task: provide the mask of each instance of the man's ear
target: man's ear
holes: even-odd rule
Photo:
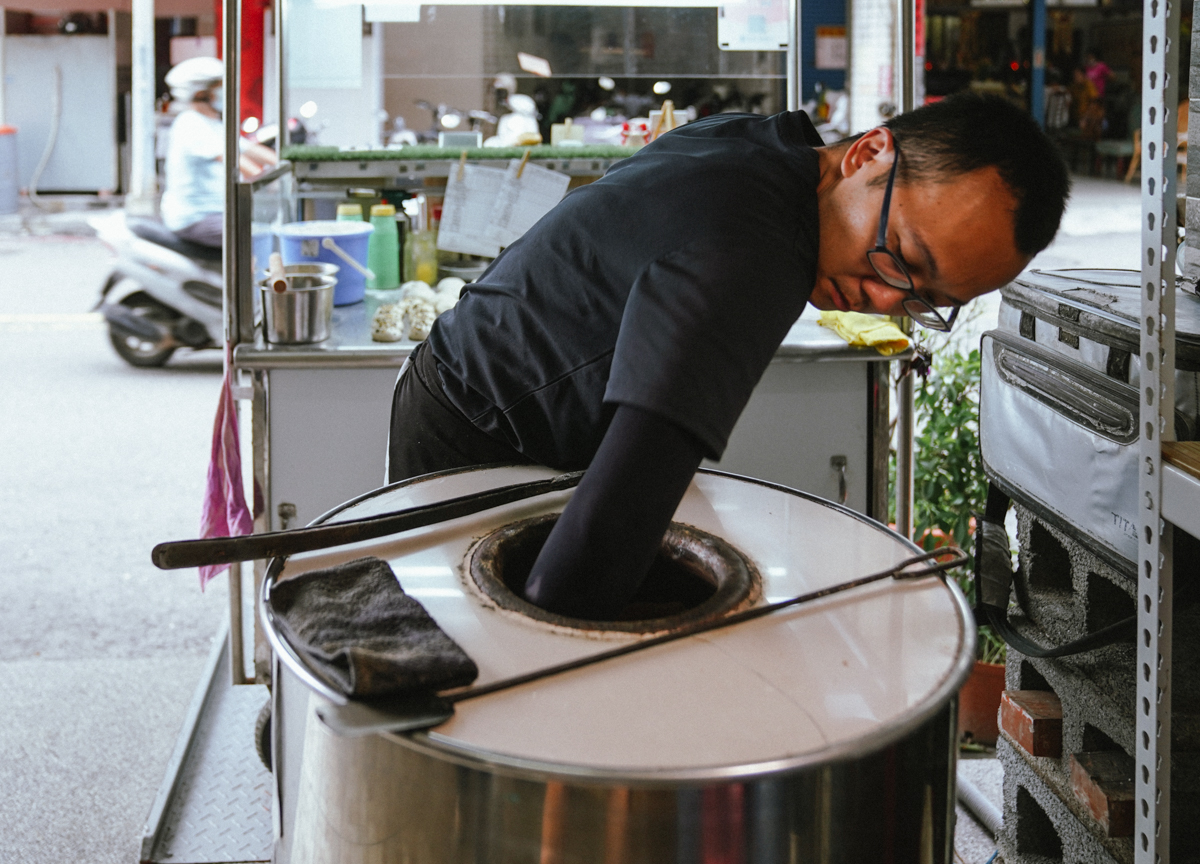
[[[882,164],[889,167],[894,156],[894,140],[891,132],[885,127],[877,127],[865,133],[849,146],[843,156],[839,166],[843,178],[848,178],[864,168],[872,167],[876,164]]]

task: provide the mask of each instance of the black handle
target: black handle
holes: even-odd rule
[[[580,483],[584,472],[570,472],[548,479],[516,484],[372,517],[295,530],[232,537],[165,542],[154,546],[151,558],[156,567],[166,570],[258,560],[333,547],[394,534],[450,520],[539,495],[571,489]]]

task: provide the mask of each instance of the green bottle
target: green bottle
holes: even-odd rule
[[[336,221],[363,221],[363,216],[362,205],[357,203],[342,203],[337,206]]]
[[[375,227],[370,236],[368,248],[368,267],[375,275],[374,279],[368,280],[367,288],[380,291],[394,289],[399,286],[399,240],[395,217],[395,206],[388,204],[372,205],[370,212],[370,222]]]

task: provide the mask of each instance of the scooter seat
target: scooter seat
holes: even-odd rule
[[[126,222],[131,232],[140,238],[172,250],[195,260],[218,262],[222,261],[222,249],[191,242],[180,238],[161,223],[154,220],[137,217],[127,217]]]

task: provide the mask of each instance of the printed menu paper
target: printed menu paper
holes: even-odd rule
[[[486,236],[489,241],[501,247],[511,245],[559,202],[566,193],[570,180],[569,176],[527,162],[521,169],[521,160],[513,159],[503,175],[503,180],[490,215],[490,222]]]
[[[500,246],[488,237],[490,218],[506,176],[505,169],[466,164],[452,168],[448,180],[437,238],[437,249],[493,258],[499,254]]]

